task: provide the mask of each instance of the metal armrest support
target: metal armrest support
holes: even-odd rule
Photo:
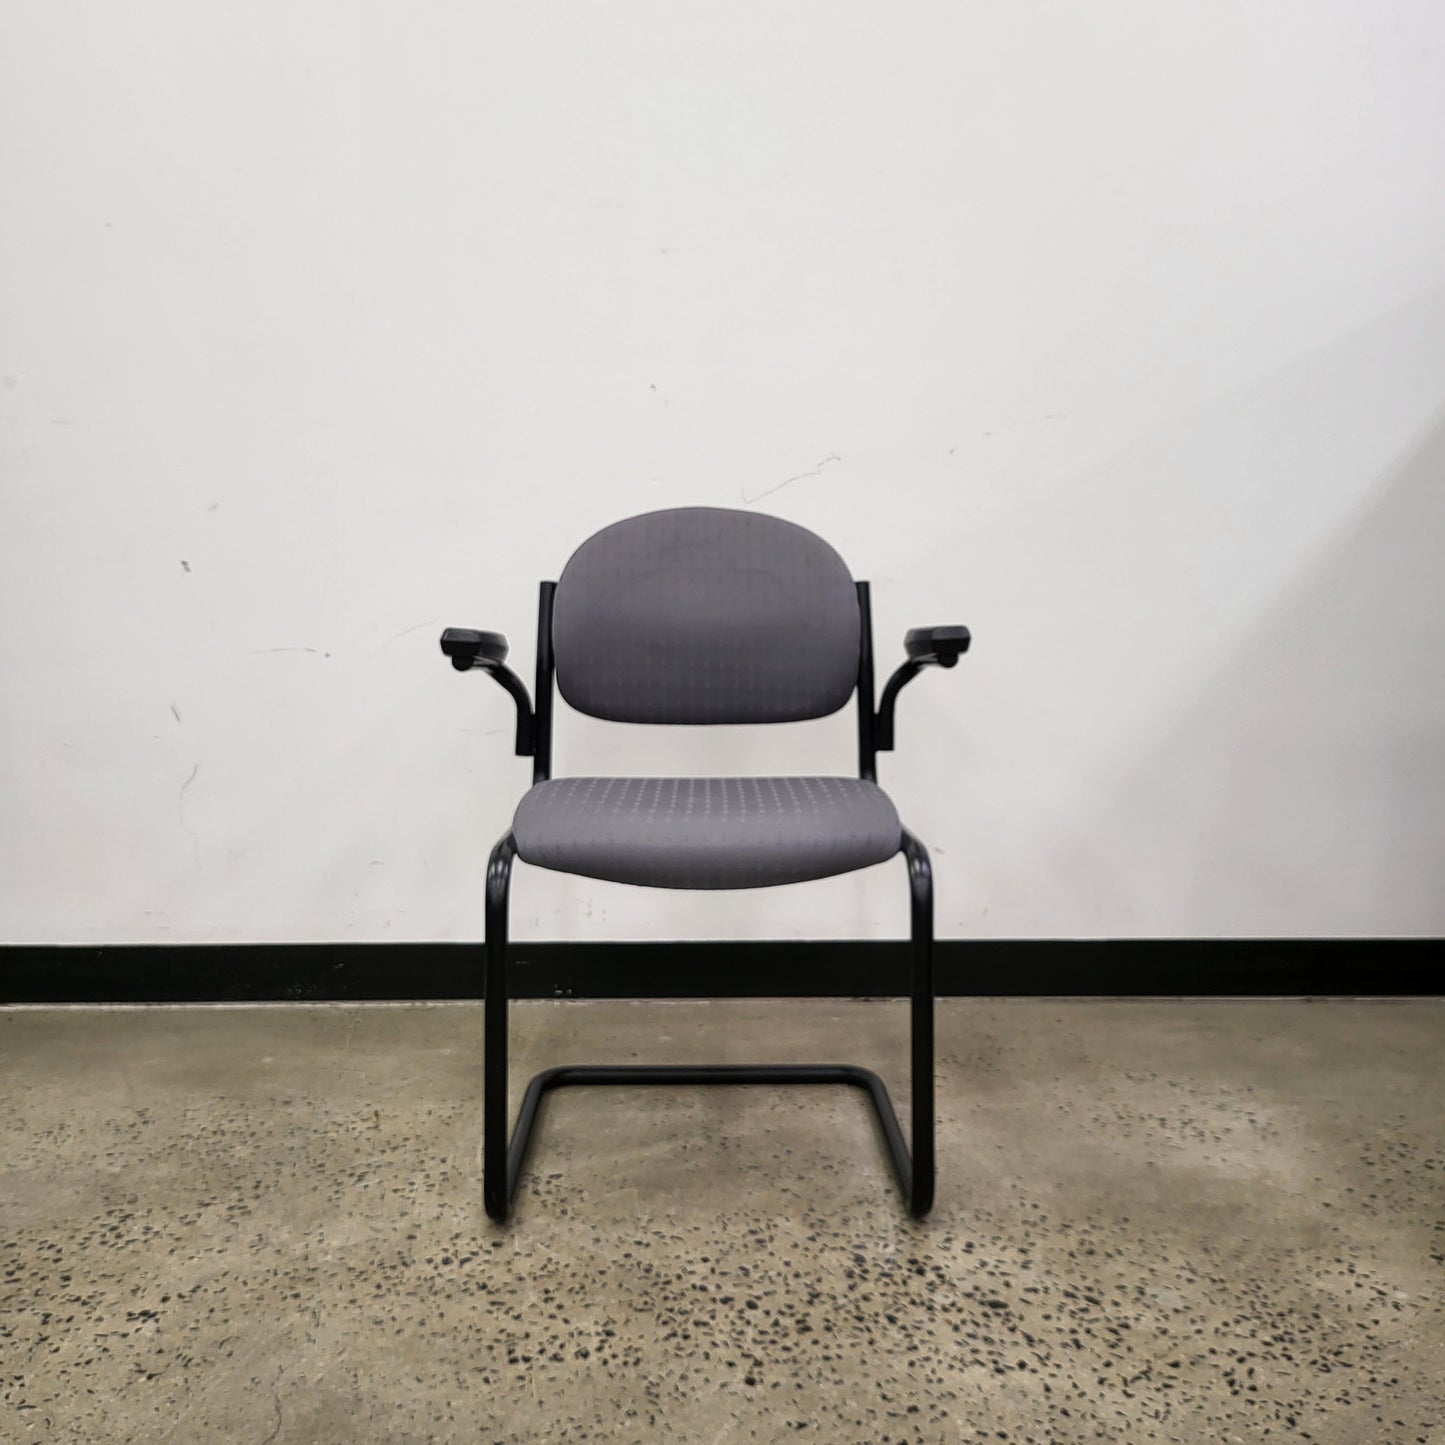
[[[963,625],[945,625],[912,629],[905,635],[905,649],[909,658],[894,671],[883,691],[875,724],[874,747],[880,751],[892,750],[894,746],[896,700],[901,689],[927,666],[953,667],[971,644],[971,631]]]
[[[457,671],[481,670],[490,674],[512,697],[516,705],[517,719],[515,751],[518,756],[533,756],[535,751],[535,731],[533,707],[525,685],[505,663],[509,648],[506,638],[500,633],[460,628],[447,628],[440,638],[441,649]]]

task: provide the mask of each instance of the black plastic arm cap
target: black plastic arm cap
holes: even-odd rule
[[[910,629],[905,636],[905,650],[910,660],[948,667],[955,665],[961,655],[969,650],[971,639],[969,627],[961,625],[942,625]]]
[[[509,649],[506,637],[500,633],[462,628],[446,628],[443,633],[440,642],[441,649],[451,660],[455,669],[463,671],[479,666],[499,665],[505,662]]]

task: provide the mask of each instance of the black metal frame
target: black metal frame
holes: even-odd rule
[[[846,1084],[865,1090],[873,1106],[897,1183],[912,1216],[922,1218],[932,1206],[935,1188],[933,893],[930,858],[924,845],[905,829],[902,850],[907,863],[911,897],[910,1053],[911,1057],[911,1154],[885,1083],[875,1072],[855,1065],[564,1065],[539,1072],[528,1082],[510,1139],[508,1133],[508,926],[511,876],[517,848],[509,830],[489,856],[485,893],[483,1194],[488,1216],[505,1222],[528,1157],[543,1097],[556,1088],[584,1085],[725,1085]],[[899,668],[885,690],[886,716],[875,710],[869,584],[859,581],[857,589],[862,627],[857,695],[860,778],[876,780],[876,751],[892,747],[892,706],[898,691],[923,665],[913,659]],[[543,582],[540,588],[535,702],[528,718],[535,784],[551,775],[554,668],[551,638],[554,582]],[[525,755],[521,721],[526,691],[502,661],[480,657],[470,665],[484,667],[515,696],[519,708],[518,753]]]

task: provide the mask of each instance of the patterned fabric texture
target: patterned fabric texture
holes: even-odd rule
[[[538,783],[524,796],[514,817],[513,832],[519,857],[530,864],[582,876],[647,886],[692,889],[732,889],[778,885],[831,876],[885,861],[900,851],[902,829],[893,803],[877,784],[859,778],[821,777],[689,778],[562,778]]]
[[[560,575],[554,601],[553,640],[558,690],[572,708],[603,719],[639,723],[700,724],[779,722],[826,716],[846,705],[856,684],[860,655],[860,618],[855,585],[842,558],[816,534],[780,518],[729,509],[681,508],[643,514],[602,529],[579,547]]]

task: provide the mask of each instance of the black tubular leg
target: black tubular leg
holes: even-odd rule
[[[904,850],[908,865],[911,891],[911,1094],[913,1169],[909,1202],[910,1212],[919,1219],[928,1213],[934,1201],[935,1161],[933,919],[933,893],[931,863],[925,846],[913,835],[904,830]]]
[[[487,869],[485,907],[484,1036],[484,1129],[483,1188],[486,1211],[493,1220],[502,1221],[508,1217],[515,1178],[509,1178],[507,1155],[508,1098],[508,996],[506,974],[509,889],[515,845],[510,831],[494,847]]]
[[[885,1083],[875,1072],[858,1066],[843,1064],[814,1065],[564,1065],[542,1071],[531,1079],[524,1095],[513,1134],[507,1164],[510,1187],[514,1190],[526,1161],[543,1097],[554,1089],[570,1086],[601,1085],[753,1085],[848,1084],[864,1090],[872,1102],[901,1192],[910,1202],[913,1173],[907,1145]]]
[[[559,1087],[590,1085],[730,1085],[845,1084],[863,1089],[870,1098],[900,1190],[913,1217],[922,1218],[932,1207],[935,1186],[933,982],[933,894],[929,856],[921,842],[905,830],[904,843],[911,889],[912,970],[910,996],[912,1156],[885,1084],[875,1072],[855,1065],[565,1065],[542,1071],[529,1081],[509,1143],[507,1132],[507,1012],[506,963],[508,896],[515,845],[510,833],[495,846],[489,863],[486,893],[484,1140],[484,1204],[490,1218],[506,1221],[530,1148],[544,1095]]]

